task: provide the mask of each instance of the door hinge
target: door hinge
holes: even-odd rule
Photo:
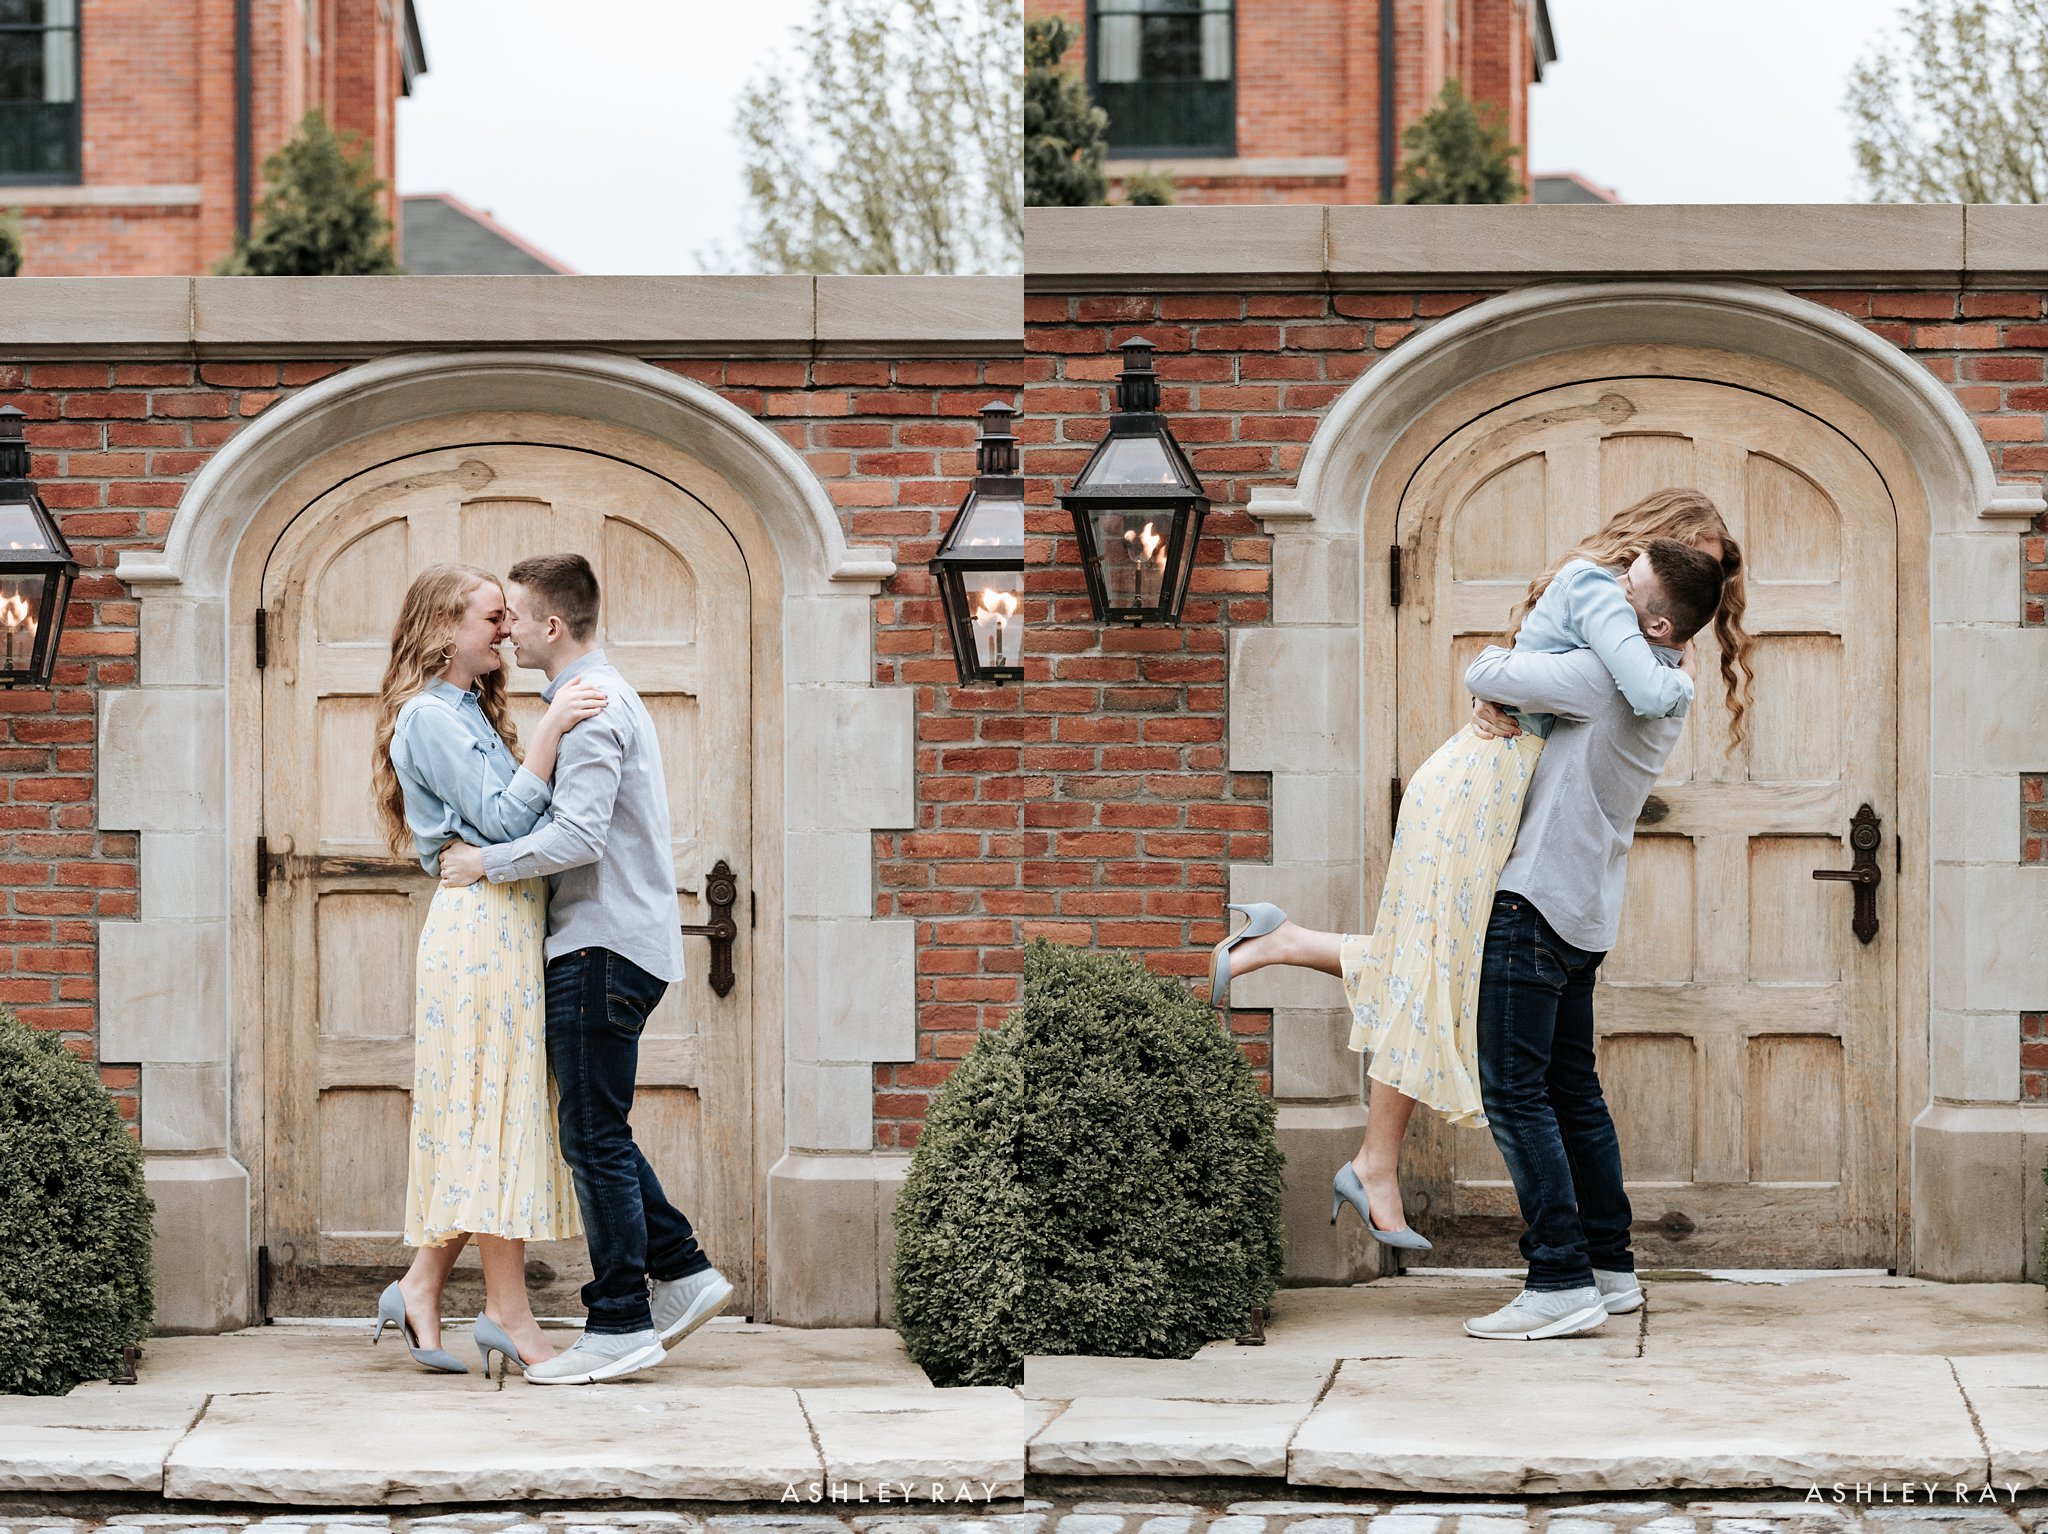
[[[260,607],[255,611],[254,622],[254,648],[256,669],[266,669],[268,659],[267,610]]]
[[[750,890],[749,897],[750,916],[749,925],[750,929],[757,927],[758,912],[757,907],[757,896]]]
[[[1390,779],[1390,810],[1389,829],[1390,839],[1397,831],[1404,786],[1403,781],[1398,775]]]
[[[1903,850],[1902,835],[1895,833],[1895,874],[1903,874]]]
[[[1403,595],[1402,548],[1397,544],[1389,548],[1389,596],[1390,606],[1397,608],[1401,605]]]
[[[255,879],[256,891],[259,901],[267,899],[271,873],[271,864],[266,838],[260,835],[256,841],[256,862]]]

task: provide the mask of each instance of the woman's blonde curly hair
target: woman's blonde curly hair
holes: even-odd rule
[[[412,582],[402,601],[392,636],[389,661],[380,686],[373,752],[372,791],[378,824],[395,856],[410,856],[414,850],[404,813],[404,789],[391,762],[391,741],[400,707],[443,673],[450,661],[449,645],[474,593],[483,585],[502,586],[495,575],[474,566],[440,563],[423,570]],[[478,699],[485,717],[515,755],[519,754],[517,728],[510,716],[502,668],[478,679]]]
[[[1693,545],[1709,536],[1720,541],[1724,585],[1714,624],[1720,657],[1719,663],[1730,720],[1730,749],[1743,741],[1753,673],[1751,661],[1754,640],[1741,625],[1747,602],[1742,553],[1715,505],[1704,493],[1688,487],[1657,490],[1612,516],[1599,530],[1573,548],[1549,571],[1532,582],[1524,601],[1511,613],[1509,644],[1564,562],[1581,558],[1610,569],[1628,567],[1655,538],[1670,538]]]

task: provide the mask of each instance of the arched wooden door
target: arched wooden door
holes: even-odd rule
[[[677,885],[685,923],[706,923],[705,875],[722,858],[739,873],[734,985],[724,997],[711,990],[708,944],[686,940],[687,976],[651,1015],[640,1056],[634,1130],[666,1188],[739,1291],[734,1310],[752,1309],[754,1276],[751,1051],[749,585],[739,546],[715,515],[676,485],[616,458],[562,447],[500,443],[453,447],[394,460],[333,487],[293,521],[271,554],[262,583],[268,656],[263,676],[263,832],[271,861],[262,919],[265,1029],[264,1232],[271,1315],[369,1314],[376,1291],[410,1260],[401,1235],[413,1045],[414,954],[433,884],[414,861],[394,859],[376,834],[369,785],[376,698],[400,597],[425,565],[454,560],[502,573],[526,554],[579,550],[592,560],[603,592],[599,642],[644,698],[658,729],[670,802]],[[536,1312],[578,1316],[588,1256],[580,1239],[528,1248]],[[524,739],[539,716],[541,673],[508,672]],[[466,1256],[446,1314],[479,1308],[481,1287]]]
[[[1606,517],[1656,488],[1695,485],[1714,499],[1745,550],[1756,678],[1745,743],[1732,748],[1711,631],[1701,636],[1699,701],[1638,825],[1618,946],[1605,963],[1596,1003],[1601,1074],[1616,1118],[1643,1266],[1890,1267],[1894,1260],[1896,939],[1893,823],[1896,813],[1896,521],[1888,491],[1864,454],[1828,423],[1767,394],[1704,380],[1617,377],[1542,391],[1496,408],[1448,437],[1421,465],[1400,502],[1399,534],[1408,573],[1397,623],[1399,770],[1404,778],[1469,715],[1461,674],[1470,658],[1499,635],[1530,580]],[[1453,1131],[1425,1113],[1409,1155],[1421,1186],[1410,1211],[1445,1265],[1517,1265],[1520,1222],[1504,1166],[1486,1129]],[[1885,820],[1877,939],[1866,945],[1852,933],[1850,889],[1811,878],[1815,869],[1850,867],[1850,820],[1866,802]]]

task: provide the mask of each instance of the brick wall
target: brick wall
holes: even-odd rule
[[[88,189],[197,186],[199,201],[175,206],[63,206],[35,203],[38,188],[21,188],[6,203],[23,209],[24,275],[188,275],[202,273],[232,248],[235,233],[234,0],[83,0],[81,11],[82,186]],[[391,182],[400,69],[397,31],[379,0],[348,0],[323,6],[323,37],[309,38],[299,24],[299,0],[254,0],[252,7],[252,195],[261,198],[260,163],[288,138],[308,104],[324,105],[332,121],[372,141],[377,175]],[[388,185],[383,195],[387,215],[397,222],[396,192]]]
[[[2021,1099],[2031,1102],[2048,1102],[2048,1012],[2030,1012],[2021,1015]]]
[[[1030,297],[1025,355],[998,360],[664,362],[777,430],[825,483],[852,542],[889,545],[901,567],[873,609],[876,681],[916,689],[916,828],[875,836],[875,913],[917,922],[917,1059],[876,1068],[877,1142],[911,1145],[930,1097],[974,1040],[1016,1001],[1022,943],[1038,934],[1138,952],[1152,968],[1200,982],[1207,946],[1221,936],[1228,865],[1269,857],[1268,781],[1226,768],[1225,659],[1230,628],[1269,621],[1269,544],[1243,509],[1254,484],[1291,484],[1326,409],[1361,375],[1421,330],[1484,295],[1387,293]],[[0,695],[0,997],[90,1058],[95,1055],[95,923],[135,915],[136,838],[94,829],[94,694],[135,681],[136,609],[111,572],[122,550],[160,546],[190,478],[247,420],[335,365],[245,361],[208,364],[109,362],[0,367],[0,397],[27,411],[35,474],[84,565],[54,692]],[[1106,427],[1118,342],[1137,332],[1156,343],[1166,409],[1213,499],[1183,625],[1106,631],[1093,623],[1065,515],[1055,502]],[[972,474],[976,410],[990,398],[1020,399],[1033,557],[1024,685],[959,687],[925,566]],[[1978,421],[2004,479],[2048,473],[2041,294],[1830,291],[1810,294],[1920,359]],[[2029,857],[2048,857],[2042,773],[2028,779]],[[1244,1012],[1232,1021],[1256,1067],[1269,1068],[1266,1015]],[[2013,537],[2013,580],[2035,580],[2044,528]],[[132,1102],[134,1074],[111,1060],[106,1079]]]
[[[1201,175],[1190,166],[1176,173],[1176,200],[1182,203],[1369,203],[1379,201],[1379,0],[1236,0],[1237,158],[1343,160],[1344,169],[1333,175]],[[1396,165],[1400,161],[1399,134],[1427,110],[1446,77],[1460,77],[1469,94],[1504,111],[1514,143],[1525,146],[1533,56],[1527,0],[1388,0],[1394,5]],[[1083,27],[1087,0],[1027,0],[1027,15],[1058,15]],[[1085,73],[1086,38],[1071,47],[1064,62]],[[1120,153],[1111,123],[1112,154]]]

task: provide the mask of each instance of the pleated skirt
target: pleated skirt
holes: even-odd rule
[[[1373,932],[1345,937],[1341,949],[1342,978],[1353,1021],[1348,1045],[1370,1055],[1366,1074],[1439,1111],[1455,1125],[1483,1125],[1476,1050],[1476,1012],[1486,931],[1501,870],[1514,845],[1542,738],[1527,734],[1508,739],[1485,739],[1468,726],[1437,750],[1415,773],[1405,791]]]
[[[404,1240],[412,1246],[440,1245],[462,1232],[528,1240],[564,1239],[582,1233],[570,1174],[559,1152],[554,1090],[545,1053],[544,941],[547,885],[538,879],[437,889],[420,940],[416,962],[415,1062]]]

